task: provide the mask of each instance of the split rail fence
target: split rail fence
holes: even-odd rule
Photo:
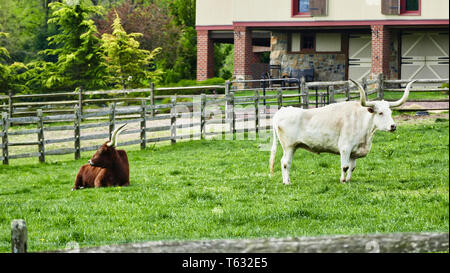
[[[0,160],[7,165],[11,159],[38,157],[40,162],[45,162],[45,156],[69,154],[74,154],[75,159],[80,158],[82,152],[95,150],[110,137],[113,130],[119,124],[128,123],[127,130],[123,132],[119,146],[138,145],[144,150],[147,144],[166,141],[174,144],[179,140],[203,139],[213,137],[220,137],[224,139],[236,139],[237,133],[245,138],[251,136],[259,137],[271,129],[270,120],[276,110],[283,106],[291,105],[305,108],[318,107],[331,103],[359,99],[359,91],[347,81],[321,82],[307,82],[294,79],[269,79],[228,82],[224,85],[174,88],[155,88],[127,90],[93,91],[67,93],[3,96],[9,103],[4,105],[0,123],[1,153]],[[366,92],[366,96],[372,99],[383,99],[386,92],[403,92],[406,81],[402,80],[388,81],[380,77],[374,80],[363,80],[362,84]],[[155,91],[166,91],[175,92],[190,89],[200,89],[216,94],[155,96]],[[429,88],[421,87],[410,92],[448,92],[448,88]],[[76,95],[78,100],[60,101],[47,101],[50,97]],[[417,80],[422,85],[434,85],[449,82],[445,80]],[[70,109],[43,108],[44,106],[70,105]],[[13,102],[19,99],[31,99],[40,101],[24,102]],[[216,90],[224,90],[224,94],[217,94]],[[109,107],[98,106],[109,102]],[[280,81],[287,83],[277,86]],[[386,88],[389,86],[397,86],[397,88]],[[109,97],[119,95],[126,97]],[[131,97],[135,93],[139,97]],[[96,103],[96,108],[91,107]]]

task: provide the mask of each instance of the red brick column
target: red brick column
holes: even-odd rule
[[[252,37],[251,32],[248,28],[239,26],[235,26],[234,29],[234,75],[236,79],[247,79],[245,80],[251,79],[251,74],[250,67],[252,63],[253,58]]]
[[[208,30],[197,30],[197,81],[202,81],[214,77],[214,45],[212,40],[210,39]]]
[[[386,79],[390,77],[390,68],[389,63],[391,54],[390,45],[391,36],[389,30],[386,26],[382,25],[371,25],[372,35],[372,65],[371,72],[373,77],[381,73],[385,75]]]

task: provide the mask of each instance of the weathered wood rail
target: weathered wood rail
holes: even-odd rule
[[[311,237],[277,238],[255,239],[204,240],[198,241],[164,241],[105,246],[88,248],[82,248],[60,251],[64,252],[97,253],[411,253],[440,252],[449,250],[449,233],[396,233],[394,234],[343,235]]]
[[[116,90],[85,91],[81,88],[77,88],[74,92],[59,92],[39,94],[14,94],[8,91],[8,95],[0,95],[0,112],[4,111],[9,113],[9,117],[35,115],[37,109],[42,108],[44,114],[57,114],[72,113],[75,105],[79,106],[83,114],[84,109],[89,106],[115,102],[120,103],[133,103],[138,104],[143,100],[147,100],[150,105],[155,105],[156,101],[161,99],[170,98],[170,95],[155,95],[155,93],[173,92],[171,93],[183,92],[191,90],[200,90],[203,92],[216,93],[216,90],[221,90],[225,87],[222,85],[201,86],[157,88],[151,83],[149,88],[134,89]]]
[[[282,106],[293,105],[307,109],[311,107],[318,107],[331,103],[359,99],[359,91],[347,81],[321,82],[306,82],[302,79],[291,86],[282,86],[276,87],[264,84],[266,80],[262,80],[260,88],[245,88],[245,82],[257,83],[258,80],[228,82],[223,86],[185,87],[177,88],[159,88],[158,90],[175,92],[179,90],[201,88],[211,90],[223,88],[225,94],[178,95],[172,96],[154,96],[156,88],[144,89],[100,91],[78,91],[78,100],[71,102],[71,113],[57,114],[39,108],[30,116],[11,117],[11,112],[3,112],[0,121],[1,154],[0,159],[4,164],[9,164],[10,159],[38,157],[40,162],[45,162],[46,156],[53,155],[74,154],[75,159],[80,158],[81,152],[96,150],[99,145],[82,145],[89,141],[109,138],[116,125],[125,123],[136,124],[136,128],[125,131],[124,135],[138,134],[139,136],[120,143],[121,146],[139,144],[143,150],[147,144],[165,141],[175,144],[177,140],[192,139],[220,136],[224,139],[236,139],[236,133],[255,134],[257,138],[261,133],[271,129],[270,120],[273,114]],[[403,88],[385,89],[387,85],[404,85],[409,81],[401,80],[384,80],[381,76],[373,80],[363,80],[362,85],[366,92],[367,97],[372,96],[383,100],[385,92],[397,92]],[[102,98],[84,99],[82,95],[101,95],[143,93],[149,92],[146,97]],[[86,109],[86,102],[109,102],[109,108]],[[448,88],[433,88],[414,89],[410,92],[448,92]],[[85,134],[90,128],[108,127],[108,133]],[[10,152],[15,148],[28,147],[37,147],[37,150],[17,153]],[[417,80],[421,84],[434,84],[448,82],[448,78],[444,80]],[[47,138],[48,132],[65,132],[65,138]],[[73,143],[72,147],[52,149],[48,145]],[[135,105],[119,107],[119,102],[135,100]],[[16,98],[41,98],[43,94],[35,95],[17,95]],[[26,141],[13,139],[18,136],[29,136]],[[54,101],[46,102],[35,102],[35,105],[43,106]],[[425,101],[448,102],[448,98]],[[26,129],[16,129],[16,125],[26,125]],[[427,109],[402,109],[408,111],[415,111]],[[167,99],[171,99],[156,103],[156,99]],[[45,94],[45,97],[52,97],[56,94]],[[186,129],[189,133],[182,133]],[[424,100],[412,100],[418,102]]]
[[[404,233],[382,234],[352,235],[343,235],[308,237],[276,238],[241,239],[228,239],[189,241],[163,241],[132,243],[128,244],[81,248],[77,247],[60,250],[55,252],[100,253],[409,253],[442,252],[449,251],[449,233],[426,232],[422,233]],[[27,253],[28,238],[26,225],[24,220],[13,220],[11,224],[11,249],[13,253]]]

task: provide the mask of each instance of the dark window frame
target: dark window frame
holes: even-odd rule
[[[400,0],[400,15],[421,15],[421,0],[417,0],[418,4],[418,9],[416,10],[406,10],[406,1],[408,0]]]

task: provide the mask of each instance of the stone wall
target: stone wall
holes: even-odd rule
[[[282,71],[280,73],[289,74],[289,68],[296,69],[305,69],[314,68],[314,81],[330,81],[345,80],[345,76],[346,70],[345,66],[346,60],[346,55],[341,53],[328,53],[324,54],[320,53],[308,54],[292,53],[288,53],[288,34],[284,32],[272,32],[271,43],[271,65],[281,65]]]

